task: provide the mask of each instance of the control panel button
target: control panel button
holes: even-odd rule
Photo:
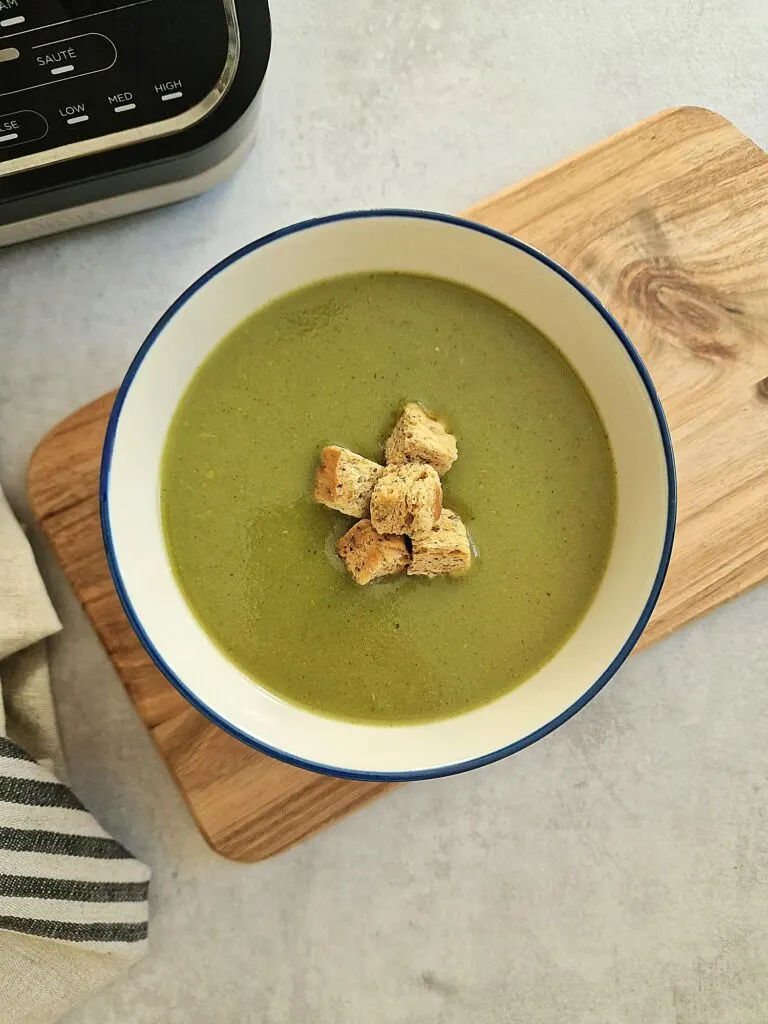
[[[81,124],[89,121],[90,117],[86,112],[86,106],[84,102],[79,102],[60,107],[58,110],[59,116],[70,126]]]
[[[11,35],[46,28],[50,28],[77,20],[103,15],[110,11],[128,7],[139,2],[149,2],[149,0],[0,0],[0,35]]]
[[[48,124],[45,118],[39,113],[29,110],[23,110],[6,114],[0,114],[0,152],[10,146],[36,141],[45,137],[48,132]]]
[[[20,4],[20,0],[0,0],[0,30],[12,29],[23,26],[26,22],[26,18],[22,11]]]
[[[108,37],[100,33],[87,33],[81,35],[33,47],[34,60],[41,80],[48,74],[52,76],[79,75],[106,70],[114,64],[117,56],[116,48]]]
[[[183,98],[183,92],[182,81],[177,79],[155,84],[154,89],[155,93],[159,96],[162,101],[173,101]]]
[[[0,87],[0,95],[6,95],[47,85],[59,81],[108,70],[117,61],[117,50],[112,40],[102,33],[91,32],[32,46],[27,40],[15,44],[21,56],[6,66]]]
[[[137,105],[134,101],[134,96],[133,92],[126,90],[126,91],[113,94],[108,97],[108,102],[114,114],[124,114],[137,109]]]

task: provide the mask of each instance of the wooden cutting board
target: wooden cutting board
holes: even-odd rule
[[[469,217],[517,235],[553,256],[596,292],[620,320],[644,356],[660,393],[671,425],[679,474],[679,527],[670,571],[658,608],[640,643],[642,648],[768,576],[768,157],[724,118],[699,108],[666,111],[469,210]],[[102,441],[114,394],[106,395],[72,415],[43,438],[29,466],[28,491],[32,508],[209,844],[224,857],[251,862],[273,855],[388,790],[388,785],[335,780],[291,767],[252,750],[225,734],[186,703],[155,668],[131,631],[110,581],[100,534],[97,483]]]

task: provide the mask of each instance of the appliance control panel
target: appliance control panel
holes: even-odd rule
[[[211,111],[226,92],[237,69],[240,41],[234,0],[0,0],[0,196],[2,176],[157,137],[191,126]]]

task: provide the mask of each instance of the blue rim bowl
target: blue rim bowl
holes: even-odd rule
[[[636,644],[649,620],[660,594],[671,556],[675,530],[677,499],[675,467],[670,433],[660,400],[647,369],[633,344],[619,324],[592,292],[560,265],[525,242],[489,227],[453,215],[410,209],[375,209],[341,213],[299,222],[266,235],[232,253],[202,275],[178,297],[149,333],[133,360],[118,391],[108,423],[100,473],[100,516],[108,565],[123,609],[133,629],[156,666],[191,705],[224,731],[251,747],[294,766],[318,773],[361,781],[382,782],[414,781],[452,775],[490,764],[517,752],[545,737],[566,722],[594,698],[618,670]],[[215,277],[244,257],[281,239],[328,224],[375,218],[410,218],[452,225],[487,236],[525,253],[568,282],[598,313],[632,361],[652,407],[662,444],[666,469],[667,497],[666,523],[660,559],[645,603],[633,629],[609,665],[579,698],[541,727],[517,740],[478,757],[426,769],[410,771],[358,771],[295,756],[290,752],[257,739],[217,713],[196,695],[172,670],[143,627],[126,587],[116,553],[112,532],[110,509],[110,478],[116,434],[126,397],[140,368],[166,326],[195,294]]]

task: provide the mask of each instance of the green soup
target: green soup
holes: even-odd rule
[[[380,723],[402,723],[445,718],[489,702],[529,677],[557,652],[584,616],[602,577],[612,543],[615,515],[614,465],[604,427],[580,379],[555,347],[528,323],[485,296],[438,279],[383,273],[334,278],[292,293],[256,312],[220,343],[197,372],[179,406],[169,432],[162,471],[162,513],[167,544],[177,579],[198,620],[223,651],[258,683],[295,703],[338,718]],[[375,460],[403,402],[416,400],[445,417],[458,440],[459,460],[443,480],[445,506],[460,513],[478,550],[471,572],[459,579],[398,576],[361,588],[348,576],[334,554],[334,543],[353,521],[311,501],[313,474],[321,447],[337,443]]]

